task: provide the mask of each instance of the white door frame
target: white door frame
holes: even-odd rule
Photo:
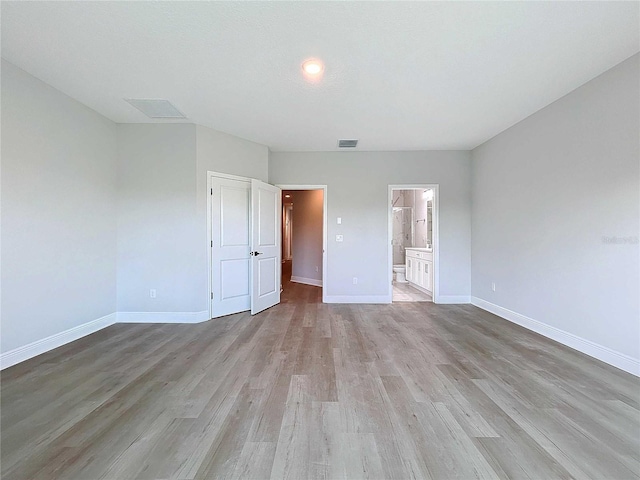
[[[392,244],[393,236],[393,211],[392,207],[393,199],[393,190],[430,189],[434,190],[433,209],[433,268],[434,272],[433,303],[440,303],[439,282],[439,276],[440,272],[439,263],[440,248],[439,241],[439,184],[395,184],[388,186],[388,258],[387,262],[388,268],[389,290],[389,303],[393,302],[393,287],[392,283],[393,279],[393,248]]]
[[[208,289],[207,298],[209,315],[209,319],[213,318],[213,311],[211,295],[212,295],[212,276],[213,274],[212,267],[212,197],[211,193],[213,186],[213,177],[215,177],[242,181],[251,183],[251,178],[227,174],[211,171],[207,171],[207,197],[207,249],[208,271]],[[249,225],[249,235],[251,235],[251,225]]]
[[[327,236],[328,235],[327,228],[328,224],[327,223],[328,216],[327,215],[327,185],[287,185],[278,184],[275,185],[283,190],[323,190],[323,247],[322,264],[323,268],[322,283],[322,299],[323,303],[326,303],[327,291]]]

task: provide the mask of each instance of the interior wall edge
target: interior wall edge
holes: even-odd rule
[[[208,311],[200,311],[198,312],[115,312],[66,330],[0,354],[0,370],[13,366],[87,336],[117,323],[175,323],[192,324],[205,322],[210,320]]]
[[[322,280],[308,278],[296,276],[292,276],[291,278],[291,282],[304,284],[312,286],[322,287],[324,285],[323,284]]]
[[[82,338],[117,323],[117,313],[114,312],[107,315],[80,325],[16,348],[0,354],[0,370],[7,368],[67,344]]]
[[[0,371],[7,368],[82,338],[117,323],[201,323],[209,320],[207,311],[199,312],[115,312],[78,326],[31,343],[0,354]],[[636,376],[640,377],[640,359],[634,358],[539,321],[474,296],[465,302],[460,296],[441,296],[438,303],[443,304],[470,303],[486,311],[575,350]],[[370,296],[332,296],[327,297],[327,303],[371,303],[378,304],[391,303],[386,295]]]
[[[470,300],[472,304],[484,310],[527,329],[575,350],[634,375],[640,377],[640,360],[629,356],[604,346],[552,326],[477,297],[473,296]]]
[[[338,304],[342,303],[365,304],[387,304],[392,303],[392,298],[388,295],[327,295],[324,300],[324,303],[333,303]]]
[[[467,304],[471,303],[471,297],[464,295],[439,295],[434,299],[434,303],[439,304]]]
[[[117,323],[183,323],[188,324],[201,323],[211,319],[208,310],[193,312],[117,312]]]

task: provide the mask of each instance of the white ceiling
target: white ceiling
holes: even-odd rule
[[[267,145],[274,151],[335,151],[337,138],[360,138],[358,150],[471,149],[639,51],[639,2],[128,2],[2,2],[2,57],[117,122],[153,122],[122,98],[163,98],[170,101],[193,122]],[[320,57],[326,64],[324,79],[316,85],[303,80],[300,65],[308,57]]]

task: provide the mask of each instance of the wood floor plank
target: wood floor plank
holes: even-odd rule
[[[280,432],[278,439],[274,461],[271,474],[271,479],[296,479],[305,478],[310,464],[310,436],[312,420],[312,404],[310,379],[303,375],[292,375]]]
[[[459,478],[640,480],[640,379],[592,359],[470,305],[437,305],[430,303],[400,303],[388,305],[321,304],[321,288],[285,282],[282,303],[253,317],[246,312],[194,325],[117,324],[1,372],[0,474],[4,480],[63,479],[268,479],[446,479]]]
[[[344,431],[337,402],[312,402],[310,441],[310,448],[309,468],[306,473],[308,478],[331,480],[344,478],[344,456],[339,444],[340,436]]]
[[[359,434],[347,433],[339,434],[339,442],[338,447],[343,458],[344,470],[344,478],[357,480],[362,479],[377,479],[384,478],[384,473],[374,434],[370,433]]]
[[[234,480],[261,480],[269,478],[272,467],[276,449],[276,444],[271,442],[246,442],[236,464],[236,468],[233,474],[230,478]]]

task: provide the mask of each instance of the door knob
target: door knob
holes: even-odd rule
[[[250,252],[250,255],[255,256],[261,255],[263,253],[261,252],[253,251],[255,252]]]

